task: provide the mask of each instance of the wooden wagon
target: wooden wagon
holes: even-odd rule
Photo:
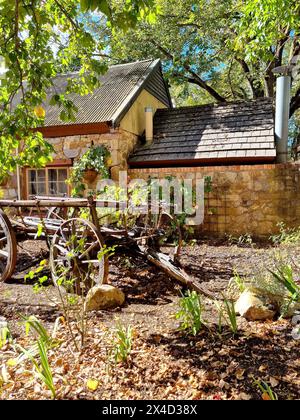
[[[0,200],[0,280],[5,281],[13,275],[17,260],[17,246],[19,237],[24,236],[46,241],[50,250],[49,262],[53,281],[56,285],[60,285],[63,277],[65,283],[75,281],[75,291],[80,294],[83,289],[87,289],[96,284],[106,283],[108,275],[108,257],[111,251],[111,246],[124,245],[132,251],[136,252],[180,282],[197,290],[202,291],[190,278],[187,274],[174,259],[160,252],[159,243],[165,232],[162,222],[164,215],[170,221],[173,217],[161,210],[155,218],[155,223],[150,222],[149,214],[142,218],[138,218],[133,226],[127,226],[123,228],[101,224],[99,209],[111,209],[115,212],[126,208],[127,203],[120,201],[107,201],[90,198],[84,199],[45,197],[36,197],[30,200]],[[4,209],[14,209],[15,217],[9,217]],[[28,213],[28,209],[34,209],[34,216]],[[84,218],[79,216],[85,208]]]

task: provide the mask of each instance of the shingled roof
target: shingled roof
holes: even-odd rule
[[[271,99],[260,99],[247,102],[235,102],[223,104],[216,104],[201,106],[170,109],[161,109],[156,112],[154,120],[154,140],[152,144],[138,147],[130,158],[130,166],[144,166],[191,165],[199,163],[214,164],[218,162],[238,163],[245,162],[258,162],[273,161],[276,156],[274,137],[273,107]]]
[[[144,89],[148,91],[162,102],[168,107],[172,105],[168,88],[163,78],[160,59],[156,60],[148,60],[125,64],[111,66],[106,73],[100,77],[100,86],[93,91],[94,92],[83,96],[73,93],[66,96],[73,101],[78,110],[75,122],[62,122],[59,117],[61,110],[56,106],[50,106],[49,101],[53,95],[64,91],[70,78],[75,79],[78,77],[78,73],[71,73],[57,76],[53,81],[53,85],[47,92],[47,99],[44,106],[46,113],[45,121],[44,125],[47,127],[51,126],[72,125],[107,122],[117,125],[126,113],[141,91]]]

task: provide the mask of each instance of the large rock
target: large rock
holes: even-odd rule
[[[117,288],[110,285],[105,284],[105,285],[94,286],[94,287],[90,289],[86,297],[85,308],[88,311],[98,310],[105,309],[110,309],[118,307],[122,305],[125,301],[125,296],[123,292]]]
[[[273,319],[276,314],[278,310],[275,303],[271,301],[268,297],[260,295],[250,290],[245,290],[240,296],[235,305],[236,312],[246,319],[251,321]]]

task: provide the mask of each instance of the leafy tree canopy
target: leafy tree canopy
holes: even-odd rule
[[[44,166],[51,158],[52,148],[35,128],[42,126],[45,114],[42,104],[46,97],[46,91],[51,87],[53,78],[64,68],[68,68],[75,63],[80,63],[79,77],[74,80],[69,79],[65,93],[53,94],[50,104],[59,106],[61,110],[60,117],[63,121],[73,121],[77,111],[73,103],[68,99],[67,94],[71,92],[85,94],[91,91],[98,83],[98,75],[106,71],[106,65],[101,59],[106,37],[91,35],[91,24],[86,24],[86,17],[90,13],[105,15],[105,24],[112,28],[117,27],[123,30],[134,25],[141,19],[153,21],[155,8],[152,0],[120,0],[116,6],[108,0],[40,0],[0,0],[0,57],[6,69],[5,77],[2,75],[0,90],[0,177],[15,169],[16,165]],[[18,148],[18,155],[14,154]]]
[[[111,34],[111,55],[118,60],[130,60],[160,56],[164,61],[166,73],[173,87],[173,92],[177,97],[177,104],[187,103],[191,104],[211,101],[224,102],[229,100],[255,98],[274,95],[275,77],[272,71],[275,67],[290,63],[300,52],[300,5],[298,0],[177,0],[171,2],[167,0],[154,0],[160,12],[155,22],[140,21],[135,29],[128,32],[125,38],[122,32],[116,29]],[[291,115],[300,107],[299,80],[294,76],[293,87],[294,95],[291,108]]]

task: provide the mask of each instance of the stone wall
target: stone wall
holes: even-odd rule
[[[53,156],[54,159],[67,159],[74,158],[74,162],[78,159],[90,148],[92,144],[97,145],[104,145],[110,150],[112,159],[112,177],[117,179],[118,171],[121,169],[127,169],[127,160],[128,156],[132,151],[137,141],[137,136],[122,129],[111,129],[109,133],[99,134],[92,134],[51,138],[47,140],[53,145],[55,152]]]
[[[156,177],[163,178],[169,175],[185,178],[195,179],[210,176],[212,180],[212,191],[206,195],[205,204],[205,220],[199,231],[209,234],[220,235],[229,234],[237,236],[247,234],[259,237],[263,236],[267,237],[278,232],[278,222],[285,222],[288,227],[300,227],[300,163],[295,164],[243,166],[197,167],[193,168],[131,169],[129,173],[130,177],[146,179],[150,177]]]
[[[119,128],[120,129],[111,129],[110,132],[102,134],[93,134],[50,138],[46,140],[53,145],[55,151],[53,155],[54,162],[57,161],[63,161],[73,159],[74,162],[84,154],[92,144],[97,145],[104,145],[110,150],[112,159],[111,175],[113,179],[118,180],[118,176],[119,170],[126,170],[128,157],[137,143],[138,137],[135,135]],[[17,186],[16,175],[15,175],[9,179],[8,183],[0,188],[3,191],[5,199],[13,199],[17,198]],[[93,184],[88,186],[87,193],[89,189],[95,189],[98,179]],[[25,177],[21,177],[21,184],[24,182]],[[23,191],[24,190],[23,185],[21,185]]]

